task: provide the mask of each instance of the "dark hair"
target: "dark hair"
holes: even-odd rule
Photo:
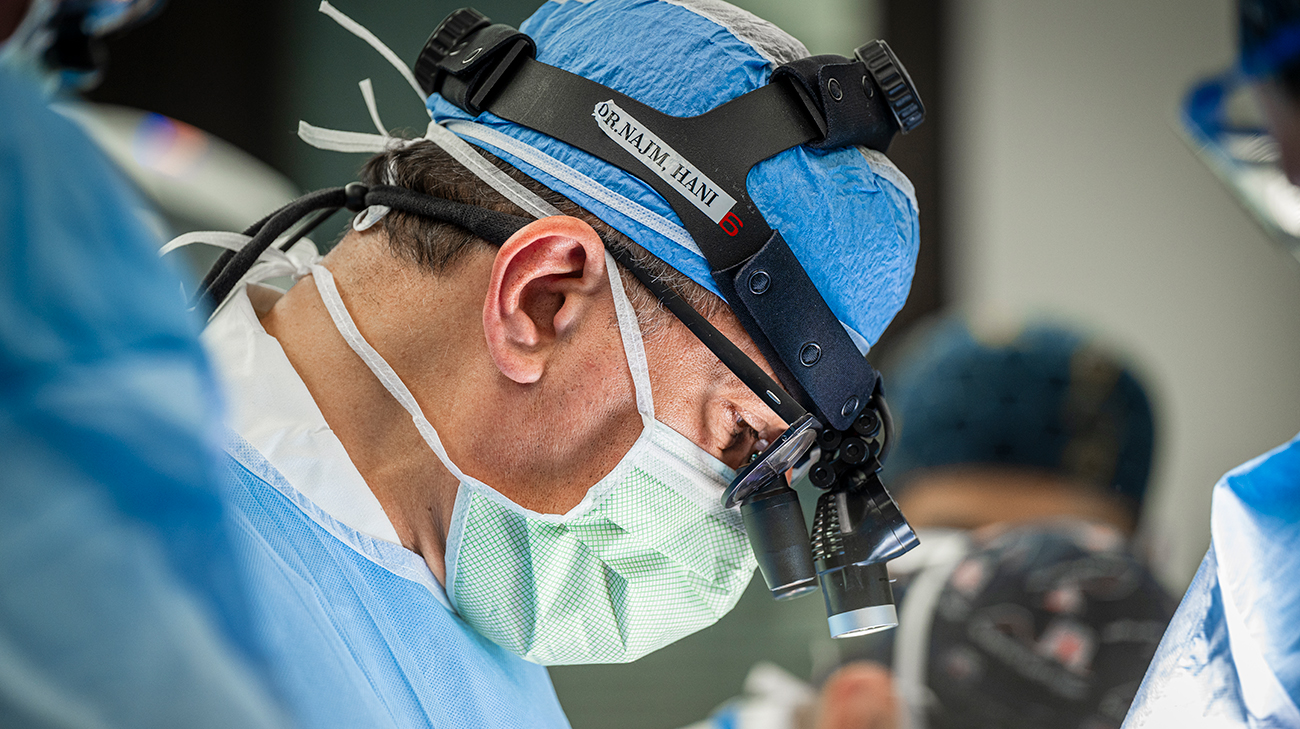
[[[1300,25],[1300,0],[1240,0],[1238,9],[1240,50],[1243,57],[1256,53],[1275,38],[1279,31],[1289,27]],[[1291,97],[1300,100],[1300,57],[1279,67],[1272,76]]]
[[[431,141],[416,140],[400,148],[380,153],[368,161],[362,171],[362,180],[370,185],[390,184],[461,203],[527,217],[526,213]],[[558,193],[542,185],[493,155],[483,152],[483,156],[560,211],[589,223],[608,245],[629,251],[643,268],[670,287],[705,317],[711,318],[728,309],[720,298],[651,254],[603,221]],[[437,274],[447,272],[470,250],[496,247],[457,226],[394,211],[383,217],[382,224],[392,254]],[[624,285],[641,321],[645,333],[651,333],[662,319],[658,300],[627,271],[619,266]]]

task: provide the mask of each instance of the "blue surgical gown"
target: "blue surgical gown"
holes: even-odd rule
[[[539,728],[568,727],[545,668],[525,661],[488,640],[455,614],[420,556],[396,544],[365,535],[340,522],[301,493],[255,448],[232,431],[228,437],[225,481],[234,512],[236,539],[253,600],[258,635],[294,716],[307,727],[413,727]]]
[[[185,313],[178,280],[157,258],[157,239],[141,221],[142,206],[128,185],[82,132],[52,110],[33,82],[0,65],[0,727],[271,727],[284,725],[254,639],[217,485],[217,414],[212,381],[197,339],[197,324]]]
[[[1300,549],[1300,436],[1227,474],[1215,488],[1211,521],[1212,544],[1164,637],[1125,722],[1125,727],[1300,727]]]

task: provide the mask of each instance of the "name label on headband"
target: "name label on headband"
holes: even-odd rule
[[[639,160],[649,169],[673,187],[716,224],[721,224],[735,204],[735,200],[662,140],[617,105],[612,99],[596,105],[593,115],[602,131],[611,139]]]

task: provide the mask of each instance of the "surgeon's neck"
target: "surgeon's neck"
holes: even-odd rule
[[[470,253],[450,271],[436,277],[388,254],[381,243],[365,245],[349,236],[326,260],[347,309],[365,338],[385,359],[411,391],[455,464],[464,472],[488,484],[523,506],[543,513],[563,513],[577,504],[590,486],[611,470],[641,430],[621,352],[615,353],[626,383],[588,366],[587,376],[609,380],[604,387],[567,381],[562,371],[527,388],[506,379],[493,365],[484,341],[483,318],[484,296],[493,258],[488,253]],[[404,546],[422,555],[437,579],[445,581],[445,547],[459,484],[426,444],[408,415],[337,331],[312,278],[307,276],[260,318],[267,332],[276,338],[313,396],[324,417],[388,515]],[[611,450],[611,439],[623,444]]]

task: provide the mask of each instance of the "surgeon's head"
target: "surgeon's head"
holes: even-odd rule
[[[392,146],[365,165],[365,180],[515,216],[554,207],[504,240],[490,243],[460,227],[372,205],[316,271],[280,299],[257,303],[265,329],[278,339],[406,545],[424,556],[462,617],[500,645],[540,663],[616,662],[633,659],[714,621],[734,605],[756,565],[736,510],[721,506],[723,490],[742,466],[789,425],[746,385],[638,280],[606,253],[629,254],[650,278],[672,289],[770,377],[777,374],[724,298],[700,249],[664,197],[633,175],[556,139],[486,112],[474,116],[433,93],[429,113],[462,147],[438,136]],[[855,363],[876,340],[906,299],[917,252],[917,213],[911,184],[882,153],[855,146],[820,151],[797,145],[754,165],[745,189],[770,226],[779,231],[839,327],[834,330]],[[657,0],[596,0],[546,3],[520,28],[537,44],[537,60],[604,85],[671,116],[694,117],[766,84],[776,66],[809,55],[799,42],[773,26],[725,3]],[[810,302],[787,296],[780,300],[794,322]],[[542,106],[574,103],[560,93],[532,100]],[[627,133],[627,144],[650,150],[644,138]],[[339,312],[345,307],[357,330],[351,333]]]
[[[428,99],[432,116],[567,215],[539,219],[499,248],[454,227],[394,212],[373,228],[351,233],[328,259],[335,272],[376,290],[374,295],[410,336],[455,320],[456,345],[419,353],[456,404],[439,412],[452,458],[475,464],[475,473],[527,507],[557,513],[567,511],[625,454],[642,430],[605,268],[604,245],[653,254],[640,260],[769,373],[773,371],[722,299],[708,264],[663,198],[634,176],[548,136],[486,113],[473,117],[435,94]],[[694,116],[766,83],[775,65],[807,56],[806,48],[777,28],[725,3],[672,3],[659,0],[602,0],[590,3],[546,3],[521,27],[537,44],[537,60],[598,81],[673,116]],[[746,187],[769,224],[780,231],[853,341],[864,354],[905,300],[917,251],[917,222],[913,192],[905,177],[880,153],[856,147],[821,152],[795,147],[756,165]],[[732,468],[738,468],[786,425],[629,275],[623,277],[645,336],[656,417]],[[526,213],[427,140],[382,154],[367,165],[367,181],[401,186],[519,215]],[[399,270],[404,280],[465,291],[459,309],[429,303],[387,282]]]
[[[1017,328],[971,327],[961,318],[949,318],[930,323],[912,335],[891,372],[891,401],[899,430],[897,445],[886,466],[902,507],[916,526],[975,528],[996,522],[1025,522],[1075,516],[1105,522],[1130,532],[1134,528],[1146,492],[1154,442],[1154,422],[1151,407],[1141,382],[1123,360],[1103,345],[1068,328],[1046,323]]]
[[[410,350],[419,371],[440,383],[435,389],[458,405],[432,415],[453,460],[524,507],[548,513],[567,513],[626,454],[643,429],[606,267],[605,246],[617,246],[636,252],[657,278],[668,284],[765,369],[771,370],[722,299],[662,262],[592,214],[487,153],[486,158],[566,214],[538,219],[499,248],[455,226],[393,211],[367,231],[350,233],[325,261],[345,290],[366,290],[400,331],[384,332],[385,340],[403,336],[440,341],[442,350]],[[620,278],[632,304],[645,349],[656,417],[734,470],[783,431],[785,424],[629,273],[620,269]],[[430,141],[422,141],[371,159],[362,176],[369,184],[391,184],[484,208],[518,214],[518,208]],[[442,292],[435,305],[422,297],[425,289]],[[388,288],[396,275],[407,285]]]

